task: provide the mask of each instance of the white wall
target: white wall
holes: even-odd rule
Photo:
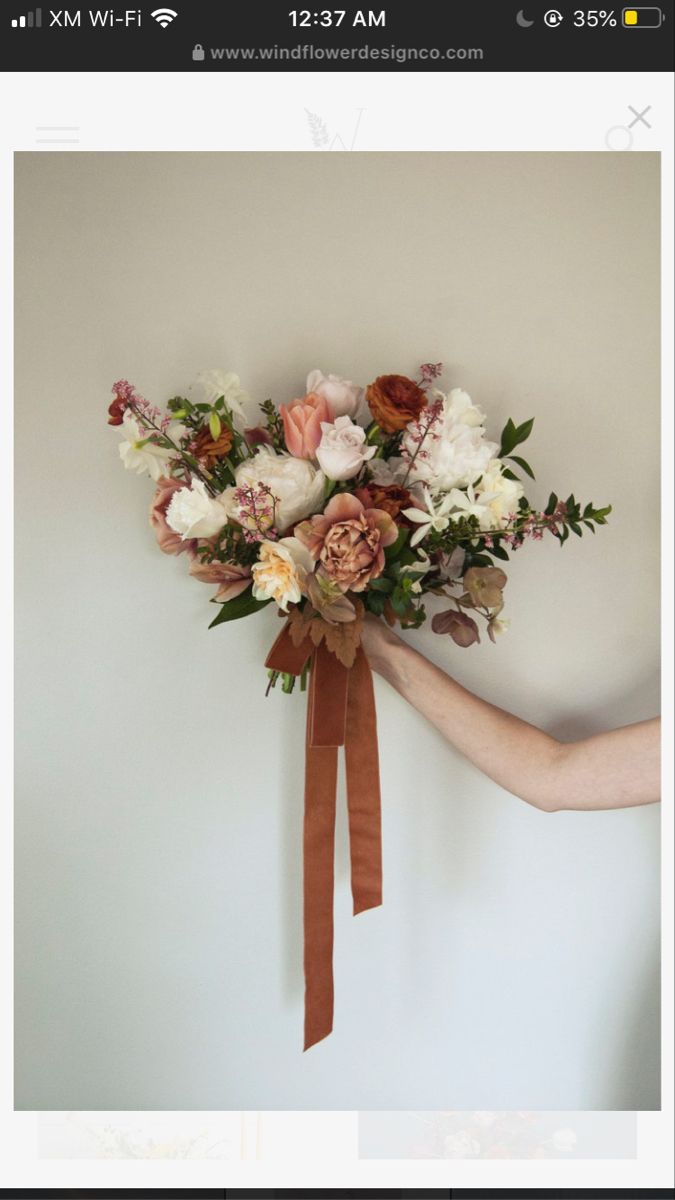
[[[489,413],[495,434],[507,418],[537,417],[528,453],[538,472],[531,499],[544,501],[550,489],[615,506],[609,527],[561,549],[551,541],[521,550],[508,569],[509,636],[462,652],[427,629],[409,639],[468,686],[565,739],[652,716],[657,710],[658,158],[639,154],[66,154],[17,155],[17,535],[18,539],[17,1106],[24,1108],[638,1109],[658,1106],[657,1041],[658,809],[543,816],[482,777],[384,685],[377,684],[384,814],[385,905],[351,918],[342,810],[336,900],[336,1023],[333,1037],[302,1055],[301,838],[304,698],[265,697],[262,659],[279,623],[272,612],[209,632],[209,589],[185,577],[185,564],[160,555],[146,522],[151,485],[122,471],[105,411],[112,381],[124,375],[159,403],[186,388],[201,367],[234,367],[255,398],[297,396],[306,370],[316,364],[366,382],[382,371],[413,372],[420,361],[441,359]]]

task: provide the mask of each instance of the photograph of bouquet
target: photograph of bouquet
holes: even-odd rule
[[[348,667],[353,664],[366,611],[408,629],[426,621],[424,595],[444,596],[451,604],[432,618],[432,629],[465,648],[480,641],[481,624],[492,641],[509,625],[502,617],[507,576],[499,564],[527,541],[552,535],[561,543],[605,523],[611,509],[551,494],[543,512],[532,508],[520,477],[535,475],[516,449],[531,435],[533,418],[518,425],[508,419],[498,444],[487,437],[485,414],[460,387],[444,393],[436,386],[443,364],[422,364],[417,381],[397,374],[381,375],[365,389],[316,369],[307,376],[306,395],[276,407],[270,398],[260,404],[261,418],[256,427],[246,427],[247,397],[236,374],[213,370],[199,375],[200,402],[176,396],[162,413],[124,380],[114,384],[109,423],[121,429],[120,457],[127,469],[150,475],[157,485],[149,516],[162,552],[187,555],[190,576],[217,589],[211,601],[220,607],[210,626],[249,615],[274,602],[289,616],[296,640],[322,641]],[[282,688],[290,692],[296,678],[286,673]]]
[[[211,601],[219,608],[210,627],[252,614],[273,602],[287,619],[267,658],[268,691],[278,682],[289,693],[297,680],[308,690],[303,849],[305,1012],[305,1050],[327,1036],[333,1028],[333,917],[334,853],[338,746],[345,749],[353,912],[357,914],[382,904],[381,804],[375,706],[371,670],[360,643],[366,613],[412,629],[426,621],[425,596],[440,598],[446,605],[432,617],[432,628],[464,648],[481,641],[481,627],[492,641],[507,627],[501,615],[507,575],[500,564],[527,541],[552,536],[561,543],[605,523],[611,509],[551,494],[544,511],[534,508],[525,496],[522,475],[534,477],[530,465],[515,451],[530,435],[534,419],[506,423],[498,443],[487,438],[486,416],[463,389],[438,390],[443,365],[426,363],[415,380],[396,374],[381,375],[365,388],[314,369],[307,378],[305,395],[276,407],[270,398],[261,403],[259,424],[247,426],[248,399],[236,374],[206,370],[198,379],[199,398],[173,397],[164,413],[143,398],[127,380],[115,383],[108,417],[124,436],[118,451],[126,468],[150,476],[157,485],[149,516],[162,552],[185,555],[190,575],[216,589]]]

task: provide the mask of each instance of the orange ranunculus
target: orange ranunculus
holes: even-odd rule
[[[366,400],[374,419],[384,432],[393,433],[402,430],[411,422],[417,419],[427,402],[425,392],[412,380],[403,375],[382,375],[367,387]]]
[[[219,436],[214,440],[208,425],[200,429],[193,442],[192,452],[197,459],[208,467],[212,466],[218,459],[228,454],[232,447],[233,441],[233,433],[228,427],[223,425]]]
[[[348,493],[339,493],[331,499],[323,514],[314,516],[295,527],[295,535],[309,550],[329,578],[338,585],[343,592],[365,590],[371,578],[381,575],[385,565],[384,549],[397,540],[397,527],[388,513],[374,508],[366,508],[356,496]]]
[[[395,484],[381,485],[371,481],[365,487],[358,489],[355,493],[362,502],[366,508],[375,508],[387,512],[397,523],[412,527],[412,523],[403,515],[401,510],[415,505],[415,501],[408,489]]]
[[[324,397],[310,392],[302,399],[293,400],[288,406],[280,406],[280,413],[283,423],[286,446],[291,455],[297,458],[310,460],[315,458],[317,449],[322,437],[321,423],[333,423],[333,414],[330,405]]]

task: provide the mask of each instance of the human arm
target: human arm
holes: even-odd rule
[[[659,762],[660,720],[654,719],[601,733],[573,743],[562,743],[536,727],[474,695],[400,639],[379,620],[367,618],[362,644],[372,668],[438,729],[451,744],[496,783],[542,811],[611,809],[651,803],[660,799],[660,767]]]

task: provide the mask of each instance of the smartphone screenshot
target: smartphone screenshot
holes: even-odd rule
[[[56,8],[10,0],[0,19],[3,456],[0,470],[8,567],[2,574],[2,969],[0,1197],[328,1197],[673,1196],[673,3],[598,8],[539,0],[425,0],[302,6],[267,0]]]

